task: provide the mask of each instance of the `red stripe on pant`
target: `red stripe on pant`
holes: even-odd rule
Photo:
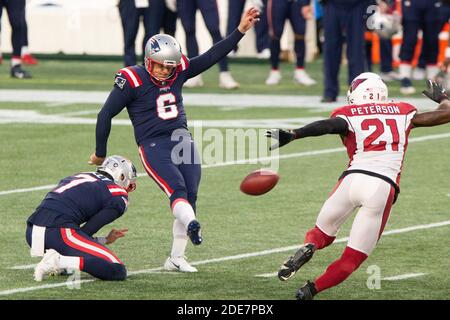
[[[147,160],[145,154],[144,149],[141,145],[139,148],[140,157],[144,167],[147,173],[169,197],[173,194],[173,190],[164,179],[161,178],[151,167]]]
[[[66,228],[61,228],[60,230],[62,238],[65,244],[77,250],[97,257],[112,263],[117,263],[106,255],[101,253],[79,245],[73,242],[67,237],[66,232]],[[73,236],[78,240],[88,245],[93,246],[105,251],[111,255],[121,264],[123,264],[111,251],[104,247],[103,247],[96,243],[88,240],[82,237],[76,233],[74,229],[68,229],[72,236]],[[81,260],[80,263],[81,265]]]
[[[386,202],[385,208],[383,213],[382,222],[380,228],[378,239],[380,238],[384,230],[386,224],[389,217],[395,195],[395,191],[394,187],[391,187],[390,193]]]

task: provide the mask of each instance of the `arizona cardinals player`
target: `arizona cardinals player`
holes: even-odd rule
[[[450,122],[450,102],[447,94],[441,86],[433,82],[429,82],[429,88],[423,93],[440,104],[435,111],[418,113],[416,108],[408,103],[388,101],[388,89],[379,76],[373,73],[362,73],[353,80],[347,94],[349,105],[334,110],[330,119],[318,121],[301,128],[287,131],[279,129],[273,129],[267,132],[267,136],[279,140],[272,148],[280,147],[296,139],[327,134],[339,134],[347,150],[350,160],[348,168],[343,173],[333,191],[324,204],[318,216],[315,227],[307,232],[303,246],[281,266],[277,276],[283,281],[292,277],[300,267],[311,259],[315,251],[322,249],[332,243],[340,227],[355,209],[359,208],[351,229],[348,243],[341,257],[330,265],[325,272],[313,282],[309,281],[297,291],[296,297],[300,300],[312,299],[317,293],[339,284],[358,268],[374,249],[383,231],[389,216],[392,205],[395,201],[400,190],[399,183],[410,130],[414,128],[440,125]]]

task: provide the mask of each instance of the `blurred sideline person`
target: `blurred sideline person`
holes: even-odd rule
[[[423,51],[426,67],[427,79],[433,79],[439,71],[437,64],[439,43],[438,35],[442,26],[440,22],[440,12],[442,5],[441,0],[402,0],[402,15],[403,37],[400,53],[400,65],[399,70],[401,81],[400,92],[405,95],[413,94],[416,91],[411,82],[412,74],[412,62],[417,41],[417,35],[420,28],[423,33],[423,47],[427,49]]]
[[[137,65],[121,69],[114,79],[114,86],[97,118],[96,133],[96,150],[90,157],[90,164],[98,164],[102,162],[107,153],[107,143],[111,128],[112,119],[126,107],[134,128],[135,137],[142,163],[148,174],[168,197],[174,218],[172,250],[164,265],[164,269],[185,272],[197,272],[197,269],[188,263],[185,254],[188,237],[194,245],[200,245],[203,241],[200,224],[196,219],[196,203],[201,174],[201,166],[197,148],[188,129],[185,109],[183,104],[182,89],[185,82],[205,71],[223,59],[237,44],[248,30],[258,21],[259,12],[254,8],[250,8],[244,15],[237,29],[225,39],[218,42],[205,53],[190,60],[184,55],[178,42],[170,35],[158,34],[149,39],[145,51],[145,65]]]
[[[388,89],[379,76],[373,73],[363,73],[353,80],[347,94],[348,105],[334,110],[330,119],[317,121],[298,129],[286,131],[281,129],[273,129],[266,134],[279,140],[271,149],[280,147],[296,139],[329,134],[339,134],[347,150],[350,160],[349,167],[343,173],[318,215],[315,227],[307,231],[303,246],[281,266],[277,276],[283,281],[292,277],[303,265],[311,259],[315,251],[322,249],[333,243],[341,226],[355,210],[359,209],[354,219],[347,244],[341,257],[328,266],[325,272],[313,282],[309,281],[297,291],[296,298],[300,300],[311,300],[316,294],[341,283],[353,273],[367,258],[375,248],[383,232],[391,211],[391,207],[395,202],[400,191],[399,183],[410,130],[417,127],[427,127],[440,125],[450,122],[450,104],[447,93],[437,84],[430,81],[428,90],[423,93],[440,104],[435,111],[418,113],[416,108],[408,103],[388,101]]]
[[[150,16],[151,26],[149,34],[149,38],[152,36],[161,32],[161,29],[163,29],[164,33],[173,36],[175,35],[177,18],[176,7],[176,0],[150,0]]]
[[[186,42],[188,57],[191,58],[198,56],[199,52],[198,44],[196,38],[196,15],[197,9],[199,9],[203,17],[206,26],[212,38],[214,45],[223,39],[220,31],[220,27],[218,5],[215,0],[177,0],[177,11],[186,35]],[[234,80],[229,71],[228,62],[226,56],[219,61],[219,87],[226,89],[236,89],[239,87],[239,83]],[[191,88],[203,86],[203,78],[199,75],[190,79],[185,83],[185,87]]]
[[[146,43],[150,37],[150,35],[152,28],[152,21],[151,11],[149,5],[149,0],[120,0],[118,6],[121,19],[124,37],[124,66],[131,66],[137,64],[137,59],[135,49],[135,44],[141,18],[143,20],[144,28],[144,37],[142,45],[142,52],[144,52]]]
[[[399,75],[394,70],[392,65],[393,59],[392,36],[400,30],[400,16],[394,11],[395,7],[395,0],[377,0],[378,10],[368,17],[368,21],[372,20],[373,26],[367,25],[367,33],[368,31],[371,39],[366,39],[366,48],[367,70],[372,72],[372,35],[377,34],[379,39],[380,71],[380,76],[384,82],[390,82],[396,80],[400,80]]]
[[[22,68],[21,52],[24,42],[23,38],[25,34],[26,30],[25,17],[25,0],[0,0],[0,21],[3,8],[4,6],[6,9],[11,26],[12,32],[11,38],[12,46],[13,50],[11,58],[11,66],[10,73],[11,77],[20,79],[31,78],[31,73],[23,69]]]
[[[62,179],[56,188],[49,192],[33,214],[27,219],[26,240],[31,249],[31,256],[43,256],[42,261],[35,267],[34,276],[35,281],[42,281],[44,276],[60,274],[65,269],[84,271],[97,278],[104,280],[124,280],[127,274],[125,266],[115,254],[105,246],[124,236],[127,229],[113,230],[105,237],[92,237],[98,230],[122,216],[127,209],[128,203],[128,193],[135,190],[136,170],[132,162],[120,156],[111,156],[104,161],[102,165],[97,168],[96,172],[86,172],[73,175]]]
[[[23,16],[24,20],[23,23],[24,23],[22,39],[21,55],[22,63],[28,65],[36,65],[38,64],[38,60],[29,52],[28,43],[28,27],[26,19],[26,9],[25,12]]]
[[[247,1],[253,6],[257,8],[261,13],[260,18],[260,22],[255,25],[255,31],[256,49],[257,53],[256,57],[260,59],[266,59],[270,58],[270,40],[268,32],[268,26],[266,10],[267,0],[228,0],[228,11],[227,32],[227,36],[231,34],[239,24],[245,5]],[[237,55],[238,48],[237,45],[231,53],[227,57],[233,57]]]
[[[280,41],[285,24],[286,19],[289,19],[294,33],[295,44],[294,45],[296,56],[296,68],[294,72],[294,81],[299,84],[309,86],[316,84],[316,81],[311,78],[304,68],[305,58],[305,47],[306,19],[312,19],[312,8],[310,4],[310,0],[268,0],[267,11],[271,44],[270,46],[271,54],[270,60],[271,64],[271,70],[266,81],[266,85],[278,85],[282,77],[279,67],[280,57]]]
[[[324,90],[322,102],[335,102],[339,93],[339,79],[338,79],[341,62],[343,42],[346,42],[346,54],[348,62],[348,84],[358,75],[364,71],[364,59],[365,55],[364,40],[365,21],[364,19],[369,1],[365,0],[322,0],[323,10],[324,36]]]

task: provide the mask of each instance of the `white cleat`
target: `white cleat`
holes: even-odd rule
[[[50,249],[46,251],[40,263],[35,267],[34,272],[34,279],[39,282],[43,280],[44,276],[49,275],[56,275],[60,274],[62,270],[58,266],[59,259],[60,255],[55,249]]]
[[[201,87],[204,85],[201,75],[198,75],[194,77],[189,79],[184,83],[184,87],[190,88]]]
[[[413,70],[412,77],[413,80],[425,80],[426,76],[426,70],[422,68],[418,68],[418,67]]]
[[[190,273],[194,272],[198,272],[198,270],[187,262],[186,257],[182,256],[180,257],[175,257],[177,258],[169,257],[167,258],[164,264],[164,269],[169,271],[190,272]]]
[[[294,79],[296,83],[307,86],[311,86],[316,84],[316,81],[309,76],[307,72],[303,69],[296,69],[294,75]]]
[[[277,85],[280,83],[282,77],[280,71],[278,70],[271,70],[269,75],[265,82],[265,84],[270,86]]]
[[[219,77],[219,86],[222,88],[230,90],[239,88],[240,84],[236,82],[228,71],[220,72]]]
[[[270,49],[268,48],[265,49],[261,51],[262,52],[257,53],[256,57],[259,59],[269,59],[271,55]]]

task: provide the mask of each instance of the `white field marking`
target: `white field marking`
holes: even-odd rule
[[[383,232],[382,236],[384,236],[401,233],[409,232],[419,230],[432,228],[445,226],[450,225],[450,220],[449,220],[447,221],[446,221],[435,223],[428,224],[424,225],[420,225],[409,227],[398,229],[391,230]],[[255,277],[272,277],[277,276],[277,272],[273,272],[275,273],[267,273],[263,274],[255,275]],[[346,242],[348,241],[348,237],[343,237],[345,238],[336,239],[333,243],[333,244],[337,243]],[[291,246],[292,250],[296,250],[300,247],[298,246]],[[286,249],[288,248],[287,246]],[[283,250],[286,251],[288,250]]]
[[[74,112],[54,114],[43,114],[38,111],[34,110],[0,109],[0,124],[22,123],[39,124],[51,124],[96,125],[97,118],[91,118],[73,117],[71,116],[94,114],[99,112],[96,110],[87,110]],[[188,127],[236,128],[270,128],[274,127],[284,128],[299,127],[314,121],[325,119],[322,117],[304,117],[300,118],[287,118],[265,119],[224,120],[196,120],[188,121]],[[128,119],[112,119],[112,125],[131,126],[131,121]]]
[[[240,254],[236,255],[199,261],[193,262],[190,265],[198,265],[243,259],[268,255],[275,253],[279,253],[298,249],[300,245],[294,245],[292,246],[284,247],[261,251],[257,252]],[[440,222],[421,225],[387,231],[383,233],[383,236],[408,232],[450,225],[450,220]],[[66,282],[45,285],[12,289],[0,291],[0,296],[39,290],[45,289],[65,286]],[[132,271],[128,272],[128,275],[132,275],[154,273],[158,271],[165,270],[161,267],[157,268],[148,269]],[[95,281],[97,279],[89,279],[87,280],[83,280],[75,281],[73,284],[83,283]],[[336,240],[334,243],[348,241],[347,237]]]
[[[287,154],[284,155],[256,158],[239,160],[207,165],[202,165],[203,169],[228,166],[232,165],[245,164],[256,164],[259,162],[268,161],[278,159],[285,159],[319,155],[323,154],[327,154],[341,152],[345,151],[345,148],[339,147],[340,148],[335,148],[318,150]],[[56,187],[56,185],[48,185],[46,186],[42,186],[19,189],[8,190],[4,191],[0,191],[0,196],[17,193],[31,192],[40,190],[49,189]],[[443,133],[445,134],[428,135],[426,136],[413,138],[409,139],[409,143],[419,142],[431,140],[448,138],[450,137],[450,133]],[[145,173],[140,173],[137,177],[142,177],[148,175]]]
[[[35,191],[42,190],[47,190],[56,187],[56,185],[44,185],[46,186],[41,186],[28,188],[18,189],[3,191],[0,192],[0,196],[5,195],[17,193],[22,193]]]
[[[21,265],[10,267],[7,269],[20,270],[32,269],[38,264],[30,264],[28,265]]]
[[[418,277],[423,276],[428,274],[426,273],[409,273],[411,274],[406,274],[395,276],[383,278],[380,280],[389,281],[396,281],[401,280]]]
[[[380,280],[389,281],[394,281],[407,279],[427,275],[427,273],[413,273],[409,274],[406,274],[395,276],[383,278]],[[255,275],[255,277],[270,278],[278,276],[278,273],[276,272],[272,273],[267,273],[263,274]]]
[[[253,107],[262,108],[271,108],[279,106],[285,108],[312,108],[319,107],[323,109],[331,110],[348,103],[344,97],[339,97],[337,102],[325,104],[320,102],[322,96],[283,95],[243,94],[203,94],[183,93],[183,105],[190,106],[219,107],[242,107],[249,108]],[[102,91],[75,91],[53,90],[20,90],[0,89],[0,102],[40,102],[53,103],[59,107],[61,103],[74,104],[96,104],[103,105],[110,92]],[[414,98],[402,97],[395,100],[407,102],[422,110],[435,108],[436,104],[429,99],[423,98]]]

